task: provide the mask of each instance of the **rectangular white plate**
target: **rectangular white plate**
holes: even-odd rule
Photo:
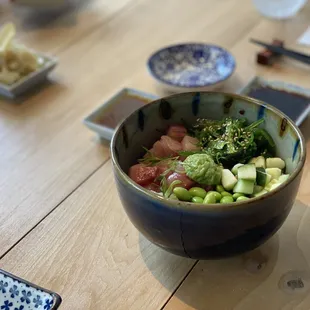
[[[105,126],[100,123],[101,118],[106,115],[107,109],[113,105],[125,103],[129,105],[131,104],[135,106],[140,103],[145,104],[158,98],[157,96],[140,91],[135,89],[129,88],[124,88],[117,93],[104,103],[100,106],[93,112],[83,120],[83,123],[90,129],[98,134],[102,138],[107,140],[111,140],[114,132],[114,130]],[[125,118],[129,115],[122,115],[121,118]]]

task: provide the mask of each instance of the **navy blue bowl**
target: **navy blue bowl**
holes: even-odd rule
[[[218,258],[239,254],[250,250],[260,245],[272,236],[282,225],[289,213],[296,197],[300,182],[306,155],[304,140],[299,130],[290,119],[278,110],[260,101],[243,96],[216,92],[194,92],[179,94],[156,100],[136,111],[121,123],[114,134],[111,145],[112,159],[116,183],[121,200],[127,214],[132,222],[141,233],[153,243],[175,254],[197,259]],[[129,178],[127,174],[129,167],[137,162],[144,154],[143,146],[150,148],[153,144],[170,125],[184,121],[189,124],[194,123],[197,118],[221,119],[228,116],[236,118],[245,117],[251,122],[261,118],[265,119],[264,125],[275,141],[278,149],[278,155],[286,161],[287,172],[291,174],[288,180],[276,189],[266,195],[243,202],[228,204],[218,204],[202,205],[170,200],[165,199],[144,189]]]

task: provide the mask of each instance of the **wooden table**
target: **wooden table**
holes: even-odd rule
[[[108,147],[99,143],[94,134],[82,125],[81,120],[105,99],[124,86],[133,87],[160,95],[164,93],[155,87],[145,68],[146,58],[156,49],[164,45],[182,41],[204,41],[219,44],[230,50],[237,59],[238,67],[235,75],[225,87],[225,91],[235,91],[257,74],[270,79],[277,79],[310,87],[310,68],[285,59],[270,69],[255,65],[254,55],[258,48],[248,43],[250,37],[269,41],[275,37],[282,39],[291,47],[308,50],[295,45],[296,39],[308,26],[310,15],[310,4],[293,20],[281,22],[270,21],[261,17],[248,0],[104,0],[76,1],[74,9],[47,18],[22,9],[12,9],[11,5],[2,0],[0,4],[0,23],[13,19],[18,27],[20,40],[38,50],[55,54],[59,59],[59,66],[52,75],[49,85],[21,99],[21,104],[13,104],[3,98],[0,102],[0,267],[15,274],[59,293],[63,299],[62,309],[131,309],[136,310],[169,309],[271,309],[289,309],[310,310],[310,210],[307,206],[310,201],[310,163],[307,161],[297,201],[286,223],[276,236],[259,249],[239,257],[218,261],[197,261],[178,257],[165,252],[148,242],[130,223],[123,210],[114,185]],[[310,138],[310,119],[301,126],[306,138]]]

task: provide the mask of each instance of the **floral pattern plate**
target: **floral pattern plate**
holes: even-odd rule
[[[213,89],[218,87],[232,75],[236,67],[236,63],[233,55],[223,48],[218,46],[198,43],[189,43],[176,45],[166,47],[156,52],[149,58],[147,66],[151,75],[159,82],[171,90],[198,89]]]
[[[40,287],[17,277],[0,269],[0,309],[3,310],[54,310],[58,308],[61,303],[61,297],[57,294]]]

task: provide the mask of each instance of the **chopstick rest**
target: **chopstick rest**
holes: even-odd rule
[[[262,51],[257,53],[257,63],[262,65],[269,66],[275,63],[275,62],[281,55],[278,54],[269,50],[270,49],[265,49]],[[284,47],[284,42],[280,40],[276,39],[274,39],[272,43],[272,45],[274,45]]]

